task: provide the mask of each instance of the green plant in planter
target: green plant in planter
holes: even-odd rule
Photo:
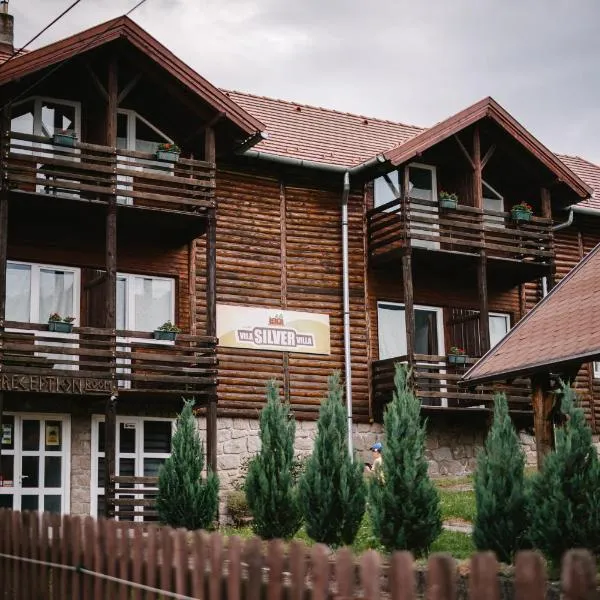
[[[158,146],[156,154],[156,159],[172,162],[176,162],[178,161],[181,150],[179,146],[175,144],[171,143],[163,143]]]
[[[462,348],[457,346],[452,346],[449,351],[448,356],[448,362],[451,364],[465,364],[467,360],[467,355],[466,351]]]
[[[516,204],[511,207],[511,216],[515,222],[526,222],[531,220],[533,213],[533,208],[529,204],[525,202],[520,203]]]
[[[74,317],[68,316],[63,317],[58,313],[52,313],[48,319],[48,325],[49,331],[65,333],[70,333],[73,328]]]
[[[458,197],[456,193],[451,193],[444,191],[440,191],[438,198],[440,207],[445,208],[452,209],[456,209],[458,202]]]
[[[154,331],[154,339],[159,340],[164,340],[175,341],[177,334],[181,332],[181,329],[175,325],[170,322],[172,321],[167,321],[159,327]]]
[[[70,147],[74,147],[77,137],[74,131],[72,130],[63,129],[54,133],[52,137],[52,142],[56,145]]]

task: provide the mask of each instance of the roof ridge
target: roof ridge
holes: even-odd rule
[[[416,125],[413,125],[398,121],[356,113],[329,108],[321,106],[288,100],[237,90],[222,88],[218,88],[227,95],[231,93],[254,98],[271,101],[292,106],[297,106],[314,109],[326,112],[369,120],[387,124],[396,125],[412,129],[421,132],[429,128]]]

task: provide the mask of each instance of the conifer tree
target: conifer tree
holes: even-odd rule
[[[493,423],[486,440],[484,449],[478,455],[475,477],[475,494],[477,511],[473,533],[474,542],[478,550],[483,551],[490,550],[496,553],[499,560],[510,564],[516,551],[525,547],[528,524],[526,509],[526,494],[524,478],[525,457],[520,445],[518,437],[509,415],[506,397],[502,394],[496,396]]]
[[[340,373],[336,371],[328,379],[328,394],[321,406],[317,426],[317,433],[312,454],[307,462],[299,483],[299,492],[300,504],[307,533],[314,541],[334,547],[344,544],[349,545],[353,542],[361,523],[365,508],[366,490],[363,473],[364,468],[363,464],[350,458],[348,447],[348,428],[346,411],[343,402],[343,392],[340,380]]]
[[[597,453],[592,442],[592,433],[582,409],[575,406],[576,394],[569,386],[562,383],[561,390],[562,412],[567,416],[564,425],[556,431],[556,450],[546,456],[540,472],[533,477],[531,484],[530,510],[531,514],[530,538],[535,548],[541,550],[554,565],[558,565],[564,552],[572,548],[586,548],[596,555],[600,555],[600,467]]]
[[[369,483],[370,499],[370,513],[374,534],[388,551],[407,550],[419,557],[427,553],[431,545],[441,532],[442,528],[439,493],[428,475],[428,466],[425,456],[426,423],[420,420],[420,402],[414,393],[410,384],[410,372],[405,365],[396,364],[395,369],[393,400],[387,405],[384,414],[384,428],[385,438],[382,455],[381,477],[373,477]]]
[[[177,420],[176,429],[172,441],[172,453],[159,470],[157,505],[159,519],[162,523],[175,528],[183,527],[190,530],[211,528],[217,515],[219,483],[216,474],[209,472],[206,478],[201,477],[204,466],[204,453],[193,411],[194,400],[185,402],[184,407]]]
[[[288,403],[280,401],[277,382],[271,380],[267,386],[267,402],[260,415],[260,431],[261,451],[250,461],[245,487],[249,507],[253,517],[253,531],[263,539],[282,538],[291,538],[300,527],[301,521],[297,495],[293,482],[295,423]]]

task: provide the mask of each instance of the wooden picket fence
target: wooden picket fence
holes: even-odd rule
[[[372,550],[355,560],[348,548],[331,555],[322,544],[309,549],[297,541],[286,546],[280,539],[265,543],[256,538],[243,542],[237,537],[225,538],[218,533],[192,532],[99,519],[16,512],[1,509],[0,514],[0,599],[5,600],[91,600],[154,600],[170,598],[216,600],[414,600],[423,596],[431,600],[487,599],[545,600],[549,589],[543,559],[534,552],[523,552],[518,556],[509,590],[500,583],[498,564],[491,553],[477,554],[471,559],[468,576],[459,578],[456,563],[447,555],[433,555],[429,558],[423,582],[410,554],[399,551],[386,560]],[[597,597],[595,561],[587,551],[573,550],[564,559],[561,578],[562,596],[566,600],[590,600]]]

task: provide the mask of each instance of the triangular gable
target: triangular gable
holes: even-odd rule
[[[126,15],[106,22],[49,45],[14,58],[4,65],[0,65],[0,86],[52,66],[60,62],[118,39],[125,39],[135,47],[176,78],[215,109],[249,135],[265,130],[264,125],[234,102],[225,94],[197,73]]]
[[[587,198],[593,193],[592,188],[585,183],[554,154],[533,136],[491,97],[487,97],[410,139],[409,141],[383,153],[384,157],[394,166],[408,162],[428,149],[473,124],[485,118],[491,118],[505,131],[530,152],[562,181],[568,185],[582,198]]]
[[[511,378],[565,365],[591,361],[600,357],[600,243],[539,303],[493,348],[464,375],[463,381],[471,383]]]

